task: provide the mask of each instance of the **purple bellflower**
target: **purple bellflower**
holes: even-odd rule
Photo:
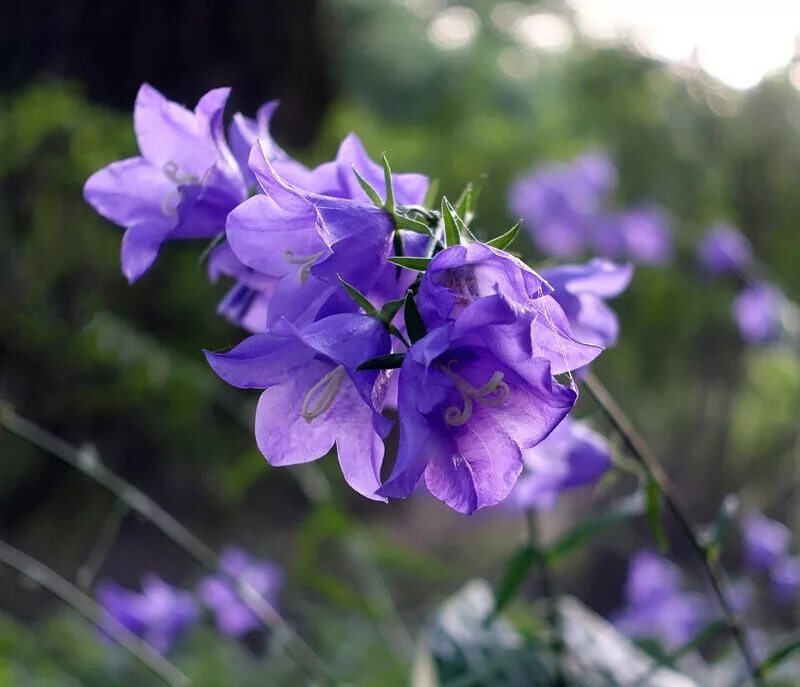
[[[146,83],[139,89],[134,109],[134,126],[141,155],[113,163],[92,175],[84,187],[84,197],[101,215],[126,229],[121,248],[122,270],[129,281],[134,282],[153,264],[163,243],[169,239],[210,238],[223,231],[225,214],[243,199],[244,189],[239,171],[221,135],[222,113],[230,90],[226,88],[212,90],[201,98],[193,112],[168,100]]]
[[[549,436],[536,446],[523,452],[524,469],[509,498],[515,508],[526,510],[532,508],[549,509],[553,507],[562,493],[568,490],[596,483],[611,466],[610,448],[606,439],[586,425],[566,417],[552,432]]]
[[[398,400],[400,419],[400,441],[397,461],[389,479],[377,493],[401,499],[409,495],[424,474],[427,490],[457,511],[468,514],[480,508],[499,503],[508,495],[523,467],[523,451],[536,445],[566,416],[578,397],[575,389],[558,383],[553,376],[589,363],[602,349],[574,341],[564,313],[544,289],[550,290],[541,277],[511,256],[485,245],[477,243],[445,249],[432,260],[420,286],[418,306],[429,332],[408,350],[400,370]]]
[[[175,589],[156,576],[149,575],[143,578],[140,593],[125,589],[111,582],[104,582],[99,585],[97,594],[99,603],[108,614],[130,631],[141,638],[162,654],[166,654],[178,638],[193,626],[198,618],[198,610],[194,599],[190,593]]]
[[[757,571],[764,571],[770,568],[787,554],[791,539],[791,534],[788,528],[780,522],[769,518],[760,513],[754,512],[746,516],[742,522],[742,532],[745,563],[750,570]]]
[[[765,282],[757,282],[747,286],[741,291],[733,302],[732,311],[734,320],[744,341],[749,344],[760,345],[771,343],[780,337],[782,326],[782,314],[786,304],[786,297],[780,289],[773,285]]]
[[[617,316],[605,303],[605,299],[616,297],[626,289],[633,275],[632,265],[617,265],[605,259],[597,258],[583,265],[565,265],[549,268],[542,271],[542,276],[554,290],[552,295],[564,311],[578,340],[606,347],[616,344],[619,332],[619,324]]]
[[[667,650],[675,649],[691,639],[701,627],[707,616],[707,608],[702,595],[682,590],[682,574],[672,563],[651,551],[645,550],[636,554],[631,561],[624,593],[626,605],[614,614],[612,621],[622,633],[634,638],[649,638],[659,640]]]
[[[628,260],[635,263],[654,265],[664,265],[672,259],[673,249],[670,223],[665,213],[656,206],[647,204],[621,212],[609,214],[599,218],[595,224],[593,237],[595,249],[599,254],[615,260]]]
[[[711,227],[698,246],[698,261],[702,269],[711,275],[719,275],[743,273],[748,269],[752,260],[752,251],[750,243],[736,228],[727,224],[719,223]]]
[[[220,632],[233,637],[240,637],[250,632],[261,628],[261,622],[240,598],[228,579],[222,575],[213,575],[204,579],[198,586],[198,595],[203,602],[214,614],[216,625]],[[221,567],[240,584],[246,586],[274,608],[278,605],[278,597],[285,582],[285,576],[281,568],[273,563],[256,560],[239,548],[229,547],[220,554]]]
[[[769,573],[772,593],[775,599],[780,602],[785,602],[793,600],[797,595],[800,590],[800,557],[787,556],[782,557],[771,566]]]
[[[509,193],[509,205],[512,213],[523,219],[535,243],[545,254],[559,258],[578,257],[590,244],[591,225],[607,201],[610,193],[616,185],[616,171],[610,159],[605,153],[598,151],[585,154],[566,164],[552,165],[522,176],[512,186]]]
[[[387,371],[356,371],[357,366],[367,360],[390,352],[391,344],[385,325],[376,319],[352,313],[342,313],[322,319],[299,329],[284,320],[271,332],[251,336],[226,354],[205,353],[210,365],[223,380],[236,387],[264,389],[257,406],[255,428],[258,447],[272,465],[279,466],[310,462],[325,455],[336,444],[340,463],[345,479],[351,487],[368,498],[386,500],[375,494],[380,484],[380,470],[384,452],[383,440],[391,428],[392,422],[381,415],[388,379]]]

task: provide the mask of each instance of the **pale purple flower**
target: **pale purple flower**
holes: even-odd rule
[[[512,185],[509,192],[509,206],[512,213],[522,219],[538,248],[548,255],[560,258],[577,257],[590,245],[592,224],[606,203],[616,183],[616,171],[609,157],[602,151],[586,153],[566,164],[551,165],[521,176]]]
[[[220,207],[230,209],[242,199],[236,170],[224,163],[225,152],[220,150],[219,136],[213,129],[220,129],[222,113],[229,93],[227,88],[212,90],[201,98],[193,112],[167,100],[147,83],[139,89],[134,109],[134,126],[141,155],[113,163],[91,176],[84,188],[84,197],[101,215],[126,229],[122,242],[121,258],[123,272],[131,282],[139,278],[154,262],[164,241],[179,238],[209,238],[221,233],[225,216],[219,221]]]
[[[752,512],[742,520],[742,531],[745,562],[750,569],[756,571],[764,571],[770,568],[787,554],[791,539],[791,533],[786,526],[757,512]]]
[[[205,578],[198,586],[198,595],[205,605],[213,612],[217,628],[223,633],[236,638],[262,627],[260,620],[241,599],[229,578],[219,574]],[[234,547],[227,547],[220,555],[221,566],[234,580],[234,584],[245,586],[248,592],[254,592],[273,608],[277,608],[279,595],[285,583],[285,576],[281,568],[275,564],[255,559],[241,549]]]
[[[97,593],[99,603],[108,614],[133,633],[140,637],[162,654],[166,654],[177,640],[181,636],[195,624],[198,618],[198,610],[194,599],[190,593],[176,589],[156,576],[148,575],[143,578],[140,593],[123,588],[111,582],[104,582],[99,585]]]
[[[647,204],[621,212],[606,215],[597,219],[593,235],[595,249],[599,254],[612,259],[652,265],[662,265],[672,260],[673,250],[671,228],[667,215],[658,207]]]
[[[552,295],[564,311],[578,340],[607,347],[616,344],[619,332],[619,324],[617,316],[605,303],[606,299],[616,297],[626,289],[633,275],[632,265],[618,265],[602,258],[597,258],[583,265],[563,265],[542,270],[542,276],[554,290]]]
[[[773,564],[769,571],[772,593],[777,601],[785,602],[793,600],[797,595],[800,590],[800,557],[787,556],[782,557]]]
[[[631,561],[624,593],[626,605],[612,616],[612,621],[621,632],[633,638],[648,638],[658,640],[669,650],[677,648],[693,637],[701,628],[709,612],[702,595],[684,591],[682,575],[675,565],[653,552],[646,550],[636,554]]]
[[[698,260],[701,267],[708,273],[712,275],[718,275],[742,273],[748,268],[752,260],[752,249],[747,239],[735,227],[722,223],[718,223],[711,227],[698,246]]]
[[[536,446],[523,452],[524,467],[523,472],[509,498],[515,507],[521,509],[539,508],[552,509],[561,493],[575,488],[594,484],[604,475],[611,465],[610,449],[607,439],[584,424],[566,417],[552,432],[549,436]]]
[[[385,324],[364,315],[343,313],[328,317],[299,329],[284,320],[271,332],[253,335],[226,354],[205,353],[210,365],[222,379],[236,387],[264,389],[257,406],[255,430],[258,447],[272,465],[279,466],[310,462],[327,454],[335,444],[344,478],[351,487],[368,498],[385,500],[375,494],[380,482],[380,470],[384,452],[383,440],[393,424],[381,415],[388,379],[387,371],[356,371],[357,366],[367,360],[390,352],[391,344]]]
[[[786,298],[782,291],[774,285],[764,282],[757,282],[747,286],[741,291],[733,302],[732,310],[734,320],[738,327],[741,336],[747,343],[757,345],[767,344],[776,340],[780,337],[782,325],[782,313],[786,303]]]

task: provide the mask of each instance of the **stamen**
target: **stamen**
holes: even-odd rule
[[[451,369],[457,363],[457,359],[452,359],[444,366],[440,366],[441,371],[452,381],[461,396],[464,403],[463,411],[456,406],[451,406],[446,409],[444,414],[445,420],[450,426],[461,426],[469,420],[472,414],[474,401],[486,407],[500,407],[509,395],[509,386],[503,381],[504,375],[501,371],[495,371],[487,382],[477,389]]]
[[[301,405],[301,416],[309,423],[327,411],[333,403],[340,389],[345,376],[344,367],[340,365],[326,374],[315,384],[308,391]]]
[[[291,264],[298,264],[303,266],[298,271],[298,278],[301,283],[305,283],[310,275],[310,270],[316,260],[324,254],[324,250],[308,256],[295,256],[293,251],[291,249],[287,249],[284,253],[284,259]]]
[[[177,163],[171,160],[164,163],[162,170],[167,178],[178,186],[184,184],[197,183],[199,179],[195,174],[179,175],[179,167]],[[174,189],[167,194],[162,200],[161,207],[163,214],[167,217],[175,217],[177,214],[177,209],[180,199],[180,194],[178,190]]]
[[[456,294],[456,305],[467,305],[480,297],[479,287],[475,272],[471,265],[465,265],[458,267],[450,268],[445,271],[445,278],[444,285]]]

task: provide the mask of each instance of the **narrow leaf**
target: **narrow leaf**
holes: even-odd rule
[[[672,667],[683,656],[702,647],[709,642],[715,637],[725,632],[729,631],[729,624],[724,620],[717,619],[709,623],[700,630],[690,639],[685,643],[669,654],[660,658],[654,662],[646,674],[641,677],[641,684],[648,684],[650,679],[663,667],[667,666]]]
[[[382,152],[382,160],[384,173],[386,197],[385,202],[383,207],[390,213],[394,213],[395,209],[395,201],[392,180],[392,174],[386,154]]]
[[[494,610],[487,620],[489,622],[497,617],[508,604],[513,600],[534,564],[541,559],[542,555],[539,550],[529,545],[525,545],[519,548],[512,557],[506,567],[503,578],[497,590]]]
[[[431,179],[429,183],[423,203],[426,208],[432,208],[437,206],[437,200],[440,184],[438,179]]]
[[[387,324],[393,320],[396,314],[403,306],[405,302],[405,299],[389,300],[383,305],[378,315],[378,319]]]
[[[427,331],[423,321],[420,315],[416,304],[412,294],[408,291],[405,298],[404,317],[406,330],[412,343],[415,343],[426,335]]]
[[[800,649],[800,636],[796,636],[784,644],[771,654],[758,666],[757,671],[758,676],[762,678],[767,676],[773,671],[787,658]]]
[[[468,224],[471,221],[473,213],[473,198],[474,188],[471,182],[464,188],[455,205],[455,210],[458,215],[464,219],[464,222]]]
[[[394,369],[401,367],[405,354],[403,353],[391,353],[370,359],[360,364],[356,369],[361,370]]]
[[[348,283],[339,275],[337,275],[340,281],[350,297],[362,308],[367,315],[371,316],[375,316],[378,314],[377,310],[363,294],[354,287]]]
[[[605,512],[593,518],[581,522],[551,545],[545,552],[549,563],[553,563],[581,546],[584,542],[599,534],[609,528],[631,518],[641,515],[644,511],[644,500],[639,492],[631,496],[623,499],[611,507]]]
[[[521,223],[517,222],[513,227],[506,232],[488,241],[487,244],[497,249],[504,250],[513,243],[513,242],[518,236]]]
[[[445,245],[449,247],[460,244],[460,239],[459,228],[456,221],[455,211],[445,196],[443,196],[441,206],[441,213],[444,225]]]
[[[351,165],[353,171],[360,185],[373,204],[377,207],[382,208],[384,207],[384,203],[377,192],[360,174],[356,169],[354,165]]]
[[[430,235],[431,233],[430,227],[425,223],[412,218],[396,209],[394,215],[395,226],[399,229],[407,229],[419,233]]]
[[[661,493],[657,483],[652,479],[648,479],[645,487],[646,509],[646,519],[660,551],[664,553],[668,550],[668,545],[663,525],[663,501]]]
[[[389,257],[387,261],[404,268],[420,272],[426,271],[431,261],[431,258],[411,257]]]

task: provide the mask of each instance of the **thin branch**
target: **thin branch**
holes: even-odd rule
[[[190,679],[150,645],[134,634],[110,615],[95,601],[78,588],[39,561],[18,550],[4,541],[0,540],[0,562],[14,569],[27,578],[47,589],[108,635],[125,650],[171,687],[183,687],[190,684]]]
[[[689,513],[683,505],[676,489],[653,452],[603,384],[589,371],[583,379],[583,384],[603,412],[610,423],[623,439],[632,455],[642,464],[658,487],[665,503],[688,540],[692,548],[699,557],[723,613],[731,634],[744,660],[754,685],[764,685],[758,670],[758,665],[747,643],[745,635],[736,613],[726,595],[726,574],[718,560],[708,556]]]
[[[205,568],[224,577],[244,604],[255,614],[258,619],[278,637],[292,640],[286,647],[298,666],[312,678],[330,683],[334,682],[330,672],[320,657],[294,630],[277,611],[249,584],[236,578],[223,568],[216,553],[201,540],[143,492],[106,467],[101,461],[97,451],[92,447],[77,448],[18,415],[8,403],[0,400],[0,424],[12,433],[65,462],[108,490],[131,509],[150,522],[178,546]]]
[[[114,503],[86,559],[77,571],[76,578],[77,583],[80,588],[87,590],[91,587],[118,535],[125,516],[129,511],[128,505],[118,499],[114,499]]]

